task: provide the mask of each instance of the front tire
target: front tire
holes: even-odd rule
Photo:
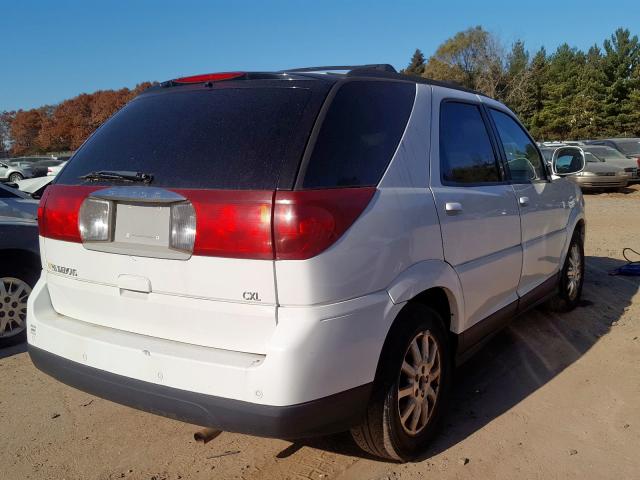
[[[552,311],[561,312],[567,312],[573,310],[580,302],[584,280],[584,249],[582,237],[577,230],[573,235],[563,267],[560,273],[560,278],[557,295],[548,302],[548,306]]]
[[[364,450],[372,455],[398,461],[408,461],[423,453],[436,433],[443,413],[451,382],[452,364],[448,336],[441,318],[437,312],[420,304],[409,304],[404,308],[388,338],[381,356],[373,391],[363,422],[350,430],[355,442]]]

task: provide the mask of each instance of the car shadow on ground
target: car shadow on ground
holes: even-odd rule
[[[417,460],[423,460],[444,451],[462,441],[539,389],[580,358],[620,319],[640,288],[640,277],[611,276],[607,273],[626,262],[604,257],[587,257],[585,282],[581,304],[573,312],[558,314],[538,308],[518,318],[507,328],[497,335],[469,362],[458,369],[447,415],[444,419],[442,430],[424,456]],[[287,458],[304,446],[362,458],[372,458],[358,449],[347,433],[296,442],[278,454],[278,458]]]
[[[583,190],[583,193],[587,195],[598,196],[603,195],[612,196],[610,195],[620,194],[623,196],[636,193],[638,192],[638,187],[635,188],[631,185],[625,187],[615,188],[599,189]]]
[[[27,352],[27,342],[23,342],[19,344],[6,347],[0,348],[0,359],[10,357],[17,354]]]

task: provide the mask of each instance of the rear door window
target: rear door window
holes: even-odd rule
[[[345,82],[337,92],[326,114],[307,164],[303,166],[298,184],[304,189],[367,186],[375,186],[380,181],[396,150],[403,134],[412,109],[415,97],[415,84],[406,82],[370,81],[358,81]]]
[[[492,145],[487,128],[478,105],[451,101],[446,101],[441,104],[440,111],[440,154],[441,176],[443,183],[468,184],[494,183],[502,181],[497,158]]]
[[[310,90],[303,88],[220,88],[177,91],[143,95],[127,105],[97,131],[76,154],[59,176],[57,183],[73,184],[82,183],[81,176],[99,170],[146,172],[154,175],[153,186],[182,188],[245,189],[274,189],[277,185],[282,165],[293,165],[297,168],[316,115],[303,114],[311,96]]]

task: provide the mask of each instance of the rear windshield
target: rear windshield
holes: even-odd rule
[[[361,81],[350,81],[342,85],[332,101],[320,130],[311,156],[299,182],[303,188],[323,188],[365,186],[373,186],[378,183],[392,158],[403,134],[414,103],[415,91],[415,84],[403,82]]]
[[[97,131],[76,154],[59,176],[57,183],[74,185],[83,181],[79,177],[95,171],[108,170],[140,171],[154,175],[153,186],[186,188],[247,189],[275,189],[282,165],[298,165],[316,115],[303,115],[311,96],[310,90],[303,88],[228,88],[180,91],[142,96],[127,105]]]

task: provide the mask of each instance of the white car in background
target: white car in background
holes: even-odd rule
[[[58,165],[53,166],[49,166],[47,169],[47,176],[56,176],[64,167],[68,162],[69,161],[64,161],[66,162],[63,162]]]
[[[371,455],[407,461],[425,452],[448,403],[454,365],[465,360],[515,316],[547,300],[559,312],[574,308],[580,299],[584,275],[585,220],[581,190],[565,178],[584,169],[584,154],[576,147],[557,148],[548,169],[536,144],[507,106],[476,92],[422,78],[400,75],[387,65],[351,67],[326,67],[273,72],[208,74],[175,79],[151,88],[125,106],[89,138],[45,192],[39,214],[43,272],[28,302],[29,355],[39,369],[70,385],[123,404],[218,429],[290,439],[350,430],[356,442]]]
[[[30,179],[26,179],[16,182],[17,187],[20,191],[29,195],[33,198],[37,199],[41,198],[45,190],[48,186],[54,179],[54,176],[44,176]]]

